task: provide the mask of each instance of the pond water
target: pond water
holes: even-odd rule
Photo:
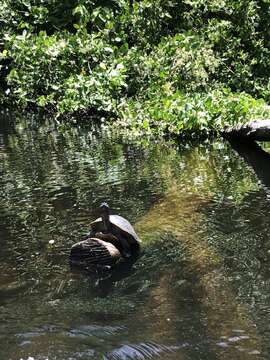
[[[269,359],[270,349],[270,223],[269,218],[270,198],[266,183],[261,183],[254,170],[227,142],[221,140],[195,144],[143,140],[139,142],[84,127],[56,127],[44,121],[39,127],[34,120],[21,120],[16,123],[11,115],[0,118],[0,355],[0,359],[20,360],[137,359]],[[68,258],[70,247],[88,232],[90,222],[97,217],[97,208],[102,201],[107,201],[114,212],[128,218],[142,239],[143,253],[131,269],[120,268],[100,277],[70,269]]]

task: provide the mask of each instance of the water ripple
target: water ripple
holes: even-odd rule
[[[72,328],[69,332],[70,335],[75,336],[85,335],[86,336],[109,336],[114,335],[126,328],[119,326],[109,326],[89,325],[82,325],[75,328]]]
[[[102,360],[130,360],[134,359],[139,360],[150,359],[156,356],[161,356],[159,355],[167,353],[172,353],[178,350],[180,346],[170,346],[154,343],[156,342],[146,342],[148,343],[133,344],[123,345],[119,348],[112,351],[108,353],[103,356]],[[185,344],[181,346],[182,347],[185,347]]]

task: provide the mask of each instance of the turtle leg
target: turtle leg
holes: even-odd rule
[[[95,232],[92,228],[87,235],[87,236],[91,238],[94,237],[95,237],[96,231]]]
[[[102,240],[110,243],[116,247],[117,248],[119,248],[119,242],[118,238],[110,233],[106,233],[98,232],[95,234],[95,238],[96,237]]]
[[[85,240],[89,238],[94,237],[93,235],[93,231],[92,230],[90,231],[84,235],[83,234],[82,240]]]
[[[117,236],[121,245],[122,249],[121,253],[124,258],[128,258],[131,257],[131,251],[130,246],[127,240],[124,236],[118,234]]]

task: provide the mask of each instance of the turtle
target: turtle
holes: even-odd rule
[[[72,268],[84,268],[90,271],[108,270],[112,268],[121,256],[120,251],[113,245],[107,240],[106,241],[102,240],[98,238],[89,238],[76,243],[71,247],[69,260]]]
[[[140,249],[140,240],[130,222],[121,216],[117,215],[110,215],[110,209],[107,203],[102,203],[99,208],[102,216],[98,218],[91,223],[91,228],[90,237],[95,236],[98,234],[102,240],[102,234],[110,234],[115,237],[119,240],[121,251],[120,249],[121,255],[125,258],[130,257],[133,253],[137,253]]]

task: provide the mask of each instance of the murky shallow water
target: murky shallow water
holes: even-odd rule
[[[15,126],[3,116],[0,121],[0,326],[0,359],[51,359],[194,359],[268,359],[270,352],[270,314],[269,275],[270,251],[269,194],[267,188],[260,183],[255,173],[226,142],[219,141],[198,145],[158,143],[144,141],[140,144],[80,128],[55,130],[52,125],[35,126],[35,122],[21,123]],[[132,222],[143,241],[144,253],[132,269],[118,269],[110,275],[99,278],[70,270],[68,260],[70,246],[77,241],[88,231],[90,221],[96,217],[96,208],[105,199],[114,211],[126,217]],[[48,243],[54,239],[54,246]]]

